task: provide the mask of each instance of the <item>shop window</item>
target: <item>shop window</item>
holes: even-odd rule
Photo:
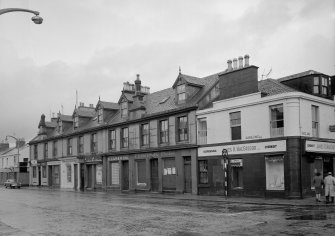
[[[146,161],[144,160],[137,160],[136,162],[137,178],[137,184],[145,184],[146,182]]]
[[[120,184],[119,177],[120,169],[119,162],[111,162],[111,184],[114,185],[118,185]]]
[[[178,134],[178,141],[184,141],[188,140],[188,127],[187,116],[181,116],[183,117],[179,117],[177,118]]]
[[[142,124],[141,127],[141,145],[144,146],[148,146],[149,144],[149,124]]]
[[[229,114],[230,116],[231,135],[231,139],[234,140],[241,140],[241,112],[234,112]]]
[[[177,97],[178,103],[182,103],[185,102],[186,98],[185,84],[180,84],[182,85],[178,85],[177,88]]]
[[[283,106],[281,103],[280,105],[270,106],[270,133],[271,137],[280,137],[284,135],[284,115]]]
[[[160,133],[159,131],[160,139],[160,143],[168,143],[169,139],[168,138],[168,120],[162,120],[158,123],[160,123]]]
[[[114,130],[110,130],[109,133],[109,149],[116,149],[116,131]]]
[[[46,173],[46,166],[42,166],[42,178],[46,178],[47,174]]]
[[[37,171],[36,170],[37,167],[35,165],[33,168],[33,178],[36,178],[37,177],[36,174]]]
[[[202,160],[198,162],[199,164],[199,183],[202,184],[208,184],[208,164],[207,160]]]
[[[312,105],[312,133],[313,137],[319,137],[319,107]]]
[[[207,123],[206,118],[203,118],[198,120],[198,144],[207,144]]]
[[[67,181],[69,184],[72,180],[72,172],[71,165],[69,164],[66,165],[67,175]]]
[[[102,165],[96,165],[96,184],[102,184]]]
[[[243,187],[243,160],[241,159],[232,159],[230,160],[231,174],[231,182],[232,188],[237,189],[242,189]]]
[[[282,156],[268,156],[266,157],[265,157],[266,177],[266,190],[284,190],[284,157]]]
[[[129,141],[128,136],[128,128],[122,128],[121,131],[121,147],[124,148],[128,148]]]

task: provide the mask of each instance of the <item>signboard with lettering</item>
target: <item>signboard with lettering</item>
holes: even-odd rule
[[[306,152],[311,152],[328,153],[335,153],[335,143],[325,142],[312,141],[306,140],[306,143],[305,148]]]
[[[129,159],[128,155],[124,155],[122,156],[112,156],[108,157],[108,161],[114,161],[125,160],[129,160]]]
[[[247,154],[254,153],[282,152],[287,150],[286,149],[286,140],[281,140],[279,141],[262,142],[256,143],[247,143],[232,145],[217,146],[207,147],[198,148],[198,155],[199,157],[204,156],[217,156],[221,155],[223,148],[228,150],[229,155]]]

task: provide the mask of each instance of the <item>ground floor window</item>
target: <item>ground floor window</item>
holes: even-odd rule
[[[199,183],[202,184],[207,184],[208,182],[208,164],[207,160],[203,160],[199,161]]]
[[[278,156],[269,156],[265,157],[266,177],[266,189],[269,190],[284,190],[284,157],[280,155]]]
[[[237,189],[242,189],[243,187],[243,160],[241,159],[232,159],[230,160],[231,174],[231,182],[232,188]]]
[[[146,161],[144,160],[137,160],[136,162],[137,178],[137,184],[145,184],[146,182]]]
[[[42,166],[42,178],[46,178],[46,166]]]
[[[38,167],[34,166],[33,169],[33,178],[36,178],[36,168]]]
[[[110,167],[111,165],[111,184],[114,185],[118,185],[120,184],[119,177],[120,169],[119,162],[111,162]]]
[[[102,184],[102,165],[96,165],[96,184]]]
[[[70,164],[68,164],[66,165],[67,175],[67,181],[69,184],[72,180],[72,169]]]

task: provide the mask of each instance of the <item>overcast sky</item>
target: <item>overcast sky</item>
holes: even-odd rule
[[[137,73],[141,75],[142,85],[150,87],[152,92],[171,87],[177,77],[179,66],[184,74],[202,77],[225,70],[227,66],[227,60],[250,54],[250,63],[259,67],[259,79],[272,68],[270,78],[278,78],[311,69],[330,75],[335,75],[335,0],[252,0],[231,1],[219,0],[215,1],[193,0],[54,0],[0,0],[0,8],[26,8],[39,11],[44,20],[43,24],[37,26],[30,19],[34,14],[18,12],[0,15],[0,142],[7,134],[25,138],[28,141],[36,135],[41,114],[44,113],[48,121],[51,114],[63,110],[65,114],[72,115],[76,101],[76,89],[78,93],[80,102],[97,105],[99,95],[103,101],[118,102],[123,82],[134,82]]]

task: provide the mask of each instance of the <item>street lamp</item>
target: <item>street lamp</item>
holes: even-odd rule
[[[19,156],[19,150],[20,146],[18,141],[20,141],[19,139],[15,137],[10,135],[6,135],[6,139],[5,139],[7,142],[8,138],[9,137],[10,137],[16,140],[17,152],[18,159],[17,161],[18,165],[19,166],[17,167],[20,168],[20,164],[18,163],[20,163]],[[20,170],[21,169],[18,169],[18,171],[16,177],[18,184],[19,182],[19,178]],[[14,161],[15,163],[15,159],[14,157]],[[15,166],[14,167],[15,169]]]
[[[36,15],[31,18],[34,23],[37,24],[42,24],[43,20],[43,18],[38,15],[41,14],[37,11],[29,10],[30,9],[14,8],[6,8],[4,9],[0,9],[0,15],[11,12],[18,12],[16,11],[23,12],[27,12],[35,14]]]

